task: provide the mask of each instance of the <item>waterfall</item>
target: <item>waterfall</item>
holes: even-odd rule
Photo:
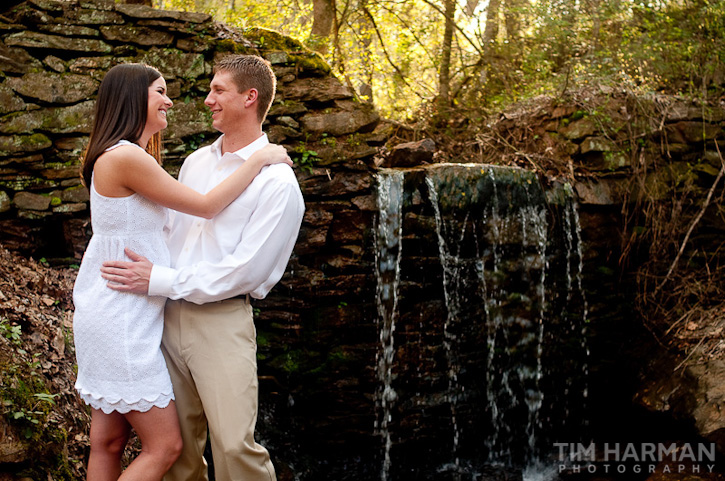
[[[401,238],[402,224],[403,183],[404,175],[402,171],[381,171],[378,176],[378,206],[379,214],[376,232],[376,262],[377,286],[378,328],[380,344],[376,356],[376,374],[380,385],[375,397],[377,416],[375,428],[383,439],[384,445],[384,459],[381,474],[381,481],[387,481],[391,464],[390,449],[392,444],[389,426],[392,419],[392,406],[397,396],[392,384],[392,371],[395,354],[394,337],[398,298],[398,287],[400,280],[400,262],[402,254]]]
[[[459,380],[459,374],[464,368],[460,360],[464,323],[477,323],[486,327],[485,409],[490,417],[484,443],[487,449],[487,461],[496,464],[512,464],[514,457],[528,461],[536,458],[536,438],[540,425],[539,412],[544,398],[539,385],[543,373],[542,360],[545,303],[547,221],[541,195],[532,195],[531,189],[539,186],[529,179],[521,184],[518,206],[512,207],[511,198],[500,199],[498,184],[510,182],[511,171],[500,172],[501,179],[497,179],[497,167],[478,167],[477,177],[485,183],[484,190],[490,191],[490,196],[484,199],[478,192],[458,191],[457,207],[462,207],[462,198],[466,207],[457,219],[446,218],[441,212],[439,189],[446,189],[444,184],[436,185],[437,174],[432,170],[425,179],[434,213],[440,260],[443,268],[443,292],[448,315],[444,323],[444,347],[448,364],[448,400],[450,404],[453,435],[453,462],[448,468],[454,472],[465,470],[458,453],[462,433],[458,418],[459,402],[466,397],[465,386]],[[501,264],[502,260],[515,263],[524,287],[515,292],[501,282]],[[510,307],[512,295],[537,308],[527,318],[514,314]],[[525,452],[512,452],[512,439],[524,437],[526,442]],[[471,314],[470,303],[483,305],[484,312]],[[526,409],[524,428],[521,430],[520,413]],[[519,252],[514,252],[514,244],[519,244]],[[510,187],[503,195],[512,194]]]
[[[550,205],[534,173],[522,169],[474,164],[436,164],[424,170],[403,172],[384,170],[378,174],[378,224],[375,231],[379,346],[376,357],[377,388],[375,395],[376,418],[375,431],[383,440],[381,480],[414,479],[439,479],[458,481],[481,479],[506,479],[519,473],[527,480],[550,479],[544,462],[558,436],[571,436],[581,425],[581,412],[587,396],[585,380],[588,374],[586,335],[587,306],[582,285],[582,241],[577,208],[572,196],[560,204]],[[395,435],[395,449],[391,454],[391,430]],[[401,244],[405,233],[405,254]],[[401,225],[405,215],[406,233]],[[396,323],[400,331],[395,340]]]

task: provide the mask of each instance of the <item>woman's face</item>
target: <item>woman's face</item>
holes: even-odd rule
[[[149,86],[148,93],[148,109],[146,126],[144,130],[150,136],[166,128],[168,124],[167,121],[167,111],[174,104],[167,95],[166,87],[166,83],[163,77],[159,77]]]

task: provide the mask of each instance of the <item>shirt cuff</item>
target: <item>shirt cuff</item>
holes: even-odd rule
[[[176,276],[176,272],[175,269],[163,266],[153,265],[149,280],[148,296],[157,296],[170,297],[172,283]]]

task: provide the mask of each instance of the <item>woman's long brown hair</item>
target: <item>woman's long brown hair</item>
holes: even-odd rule
[[[148,87],[162,75],[155,68],[142,64],[121,64],[110,69],[105,76],[99,88],[95,109],[94,119],[89,142],[82,159],[82,177],[85,185],[90,189],[94,166],[99,156],[122,139],[136,143],[142,134],[147,120],[148,104]],[[161,132],[157,132],[148,142],[147,151],[161,163]]]

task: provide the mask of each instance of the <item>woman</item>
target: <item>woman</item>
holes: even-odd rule
[[[167,207],[209,219],[222,210],[246,188],[264,165],[291,161],[281,146],[271,146],[250,157],[235,173],[205,196],[179,183],[163,170],[159,163],[160,133],[167,125],[166,114],[172,103],[167,95],[165,81],[157,70],[139,63],[114,66],[106,75],[99,89],[93,127],[83,163],[83,178],[90,192],[93,234],[83,259],[74,288],[74,335],[78,368],[76,387],[82,399],[92,407],[91,446],[87,477],[88,481],[123,480],[160,480],[180,454],[181,442],[172,387],[160,347],[165,299],[118,292],[108,288],[99,271],[103,260],[124,259],[124,248],[128,247],[161,265],[169,265],[169,256],[163,235]],[[133,427],[142,442],[142,451],[121,475],[121,457]]]

